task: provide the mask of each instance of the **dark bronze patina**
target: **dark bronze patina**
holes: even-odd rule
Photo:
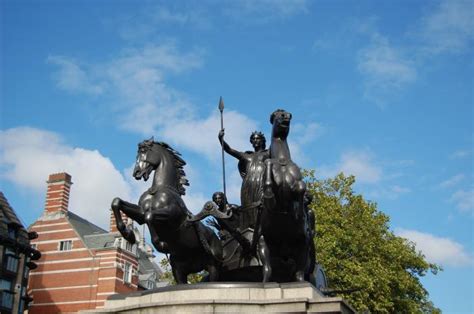
[[[137,205],[129,203],[118,198],[113,199],[111,206],[115,216],[118,229],[125,239],[132,243],[136,240],[132,229],[124,224],[120,211],[141,225],[146,223],[150,231],[152,243],[159,252],[170,254],[170,262],[175,280],[178,284],[187,283],[188,274],[199,272],[205,269],[209,272],[209,277],[212,282],[218,280],[218,272],[219,264],[222,258],[222,245],[213,230],[200,222],[188,223],[187,218],[191,215],[181,197],[185,192],[184,186],[188,184],[183,168],[185,164],[178,153],[165,143],[156,142],[152,139],[141,142],[138,146],[138,155],[133,174],[136,180],[142,179],[147,180],[154,170],[152,187],[143,193]]]
[[[158,251],[169,254],[174,277],[178,283],[186,283],[188,274],[206,269],[209,273],[208,281],[275,281],[280,282],[309,281],[319,289],[326,288],[325,274],[316,262],[313,238],[315,234],[315,216],[309,205],[312,200],[306,189],[300,169],[292,160],[287,140],[289,134],[292,115],[284,110],[279,109],[271,114],[272,133],[270,147],[266,150],[266,140],[263,133],[255,131],[249,136],[254,151],[240,152],[231,148],[224,138],[224,132],[222,116],[224,108],[222,98],[219,104],[221,115],[221,128],[218,137],[224,151],[239,160],[238,167],[243,180],[241,190],[241,205],[228,204],[225,192],[216,192],[199,213],[193,216],[187,209],[181,197],[188,182],[185,178],[183,167],[185,163],[178,153],[165,143],[159,143],[151,139],[140,143],[134,173],[134,178],[147,180],[154,170],[153,184],[141,197],[137,206],[117,198],[111,202],[118,229],[129,242],[136,242],[132,229],[124,224],[120,211],[139,223],[148,225],[154,246]],[[201,223],[205,218],[208,226]]]

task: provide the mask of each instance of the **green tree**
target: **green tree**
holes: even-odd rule
[[[160,262],[160,267],[162,271],[162,275],[160,277],[160,281],[165,281],[169,282],[170,286],[171,285],[177,284],[173,277],[170,263],[168,258],[163,258]],[[188,283],[196,283],[201,282],[201,281],[207,274],[206,270],[201,272],[188,275]]]
[[[367,311],[378,313],[441,313],[428,299],[428,293],[421,284],[420,278],[430,271],[435,274],[440,270],[439,266],[426,261],[421,252],[417,252],[413,243],[394,234],[389,228],[389,217],[378,210],[376,203],[368,201],[353,192],[354,176],[346,176],[342,173],[331,179],[315,180],[314,171],[306,171],[307,189],[313,196],[312,208],[316,216],[316,257],[318,262],[322,264],[328,278],[329,287],[336,290],[358,289],[354,292],[342,295],[355,309],[362,312]]]

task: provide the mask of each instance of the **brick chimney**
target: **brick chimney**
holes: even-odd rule
[[[72,184],[71,177],[68,173],[57,173],[49,175],[46,198],[45,208],[45,212],[50,213],[61,211],[68,211],[68,206],[69,200],[70,188]]]
[[[110,219],[109,232],[111,233],[118,232],[118,230],[116,224],[116,220],[114,214],[112,210],[110,210]],[[122,212],[120,212],[122,217],[122,219],[127,226],[128,221],[128,217]]]

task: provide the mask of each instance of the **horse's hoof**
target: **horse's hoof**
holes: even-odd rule
[[[115,198],[114,198],[111,204],[111,208],[116,209],[118,209],[120,206],[121,199],[117,197]]]

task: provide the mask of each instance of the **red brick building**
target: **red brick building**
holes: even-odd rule
[[[30,226],[29,230],[37,232],[38,238],[30,242],[41,252],[42,256],[37,262],[38,268],[30,272],[28,292],[33,298],[34,302],[30,306],[30,313],[43,313],[76,312],[80,310],[99,308],[103,306],[107,297],[116,293],[125,293],[143,289],[156,288],[161,272],[158,266],[154,263],[151,247],[143,242],[139,244],[132,245],[120,236],[115,226],[115,219],[111,216],[109,232],[82,218],[68,210],[69,196],[71,185],[71,176],[66,173],[58,173],[49,176],[46,199],[45,209],[42,216]]]

